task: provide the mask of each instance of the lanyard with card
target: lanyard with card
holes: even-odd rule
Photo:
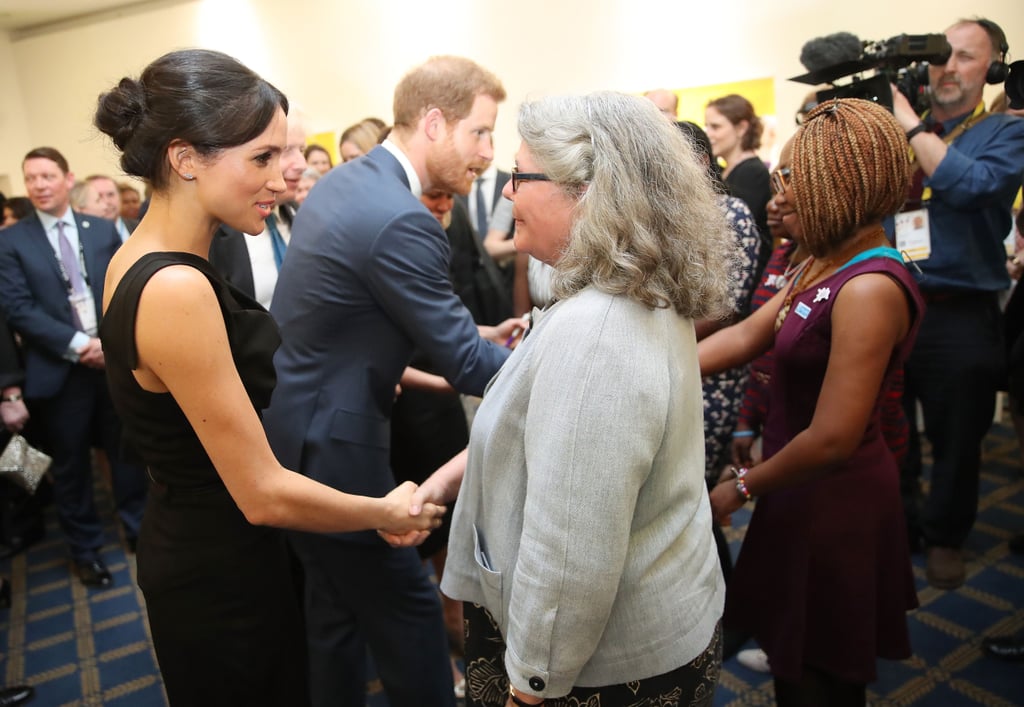
[[[83,332],[90,336],[95,336],[98,331],[97,319],[95,303],[88,274],[85,269],[84,252],[80,238],[78,242],[77,264],[78,268],[74,275],[74,281],[62,259],[55,253],[57,264],[67,292],[69,302],[71,306],[76,326]]]
[[[929,259],[931,252],[931,246],[928,205],[932,195],[930,187],[922,186],[919,180],[917,184],[922,187],[919,201],[909,199],[906,207],[915,205],[915,201],[920,204],[920,208],[906,210],[895,215],[896,247],[906,258],[917,261]],[[950,145],[970,128],[977,124],[990,115],[985,108],[984,102],[980,102],[971,115],[942,137],[943,142]],[[915,172],[920,170],[911,147],[910,154]],[[923,181],[923,174],[915,176]]]
[[[77,322],[81,328],[82,331],[90,336],[95,336],[98,330],[95,303],[91,290],[87,289],[86,291],[79,293],[69,293],[69,301],[77,318]]]

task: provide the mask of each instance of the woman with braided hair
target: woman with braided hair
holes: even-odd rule
[[[810,256],[783,291],[745,320],[702,341],[698,347],[702,374],[737,366],[774,346],[775,360],[770,386],[771,402],[763,433],[763,461],[755,466],[727,471],[710,495],[715,517],[722,520],[755,496],[759,497],[727,594],[725,625],[752,633],[768,655],[779,705],[864,705],[867,684],[876,678],[876,658],[902,659],[911,655],[905,612],[917,606],[898,485],[898,469],[880,431],[879,410],[884,393],[913,344],[923,310],[922,300],[898,253],[890,246],[881,221],[899,209],[909,182],[908,147],[902,130],[887,110],[867,101],[843,98],[817,106],[794,137],[791,167],[771,175],[784,225]]]

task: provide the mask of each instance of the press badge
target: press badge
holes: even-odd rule
[[[795,314],[803,319],[807,319],[812,310],[810,306],[803,302],[798,302],[794,310]]]
[[[929,219],[927,208],[915,210],[896,214],[895,219],[896,241],[896,249],[904,255],[904,259],[919,260],[929,259],[931,253]]]
[[[91,336],[95,336],[97,332],[97,320],[94,299],[90,290],[80,293],[74,293],[69,295],[69,301],[73,308],[83,332]]]

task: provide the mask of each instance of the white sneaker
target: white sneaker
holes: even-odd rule
[[[738,652],[736,656],[737,661],[743,666],[750,670],[761,673],[770,673],[770,668],[768,658],[765,652],[759,649],[746,649]]]

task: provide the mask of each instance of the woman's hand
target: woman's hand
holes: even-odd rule
[[[719,482],[710,492],[711,505],[714,518],[722,525],[727,525],[731,514],[743,506],[745,500],[737,489],[731,473],[726,471]],[[728,474],[729,478],[725,478]]]
[[[394,489],[383,499],[387,521],[379,532],[385,539],[394,544],[388,536],[400,542],[400,546],[414,545],[422,542],[431,530],[440,526],[446,507],[432,503],[423,503],[418,513],[413,512],[414,505],[419,506],[418,502],[414,504],[414,495],[418,487],[412,482],[406,481]]]
[[[732,463],[738,467],[749,467],[754,465],[755,461],[751,454],[751,450],[757,437],[753,430],[741,425],[737,425],[735,432],[741,432],[745,433],[738,436],[733,436],[731,444],[731,453]]]

